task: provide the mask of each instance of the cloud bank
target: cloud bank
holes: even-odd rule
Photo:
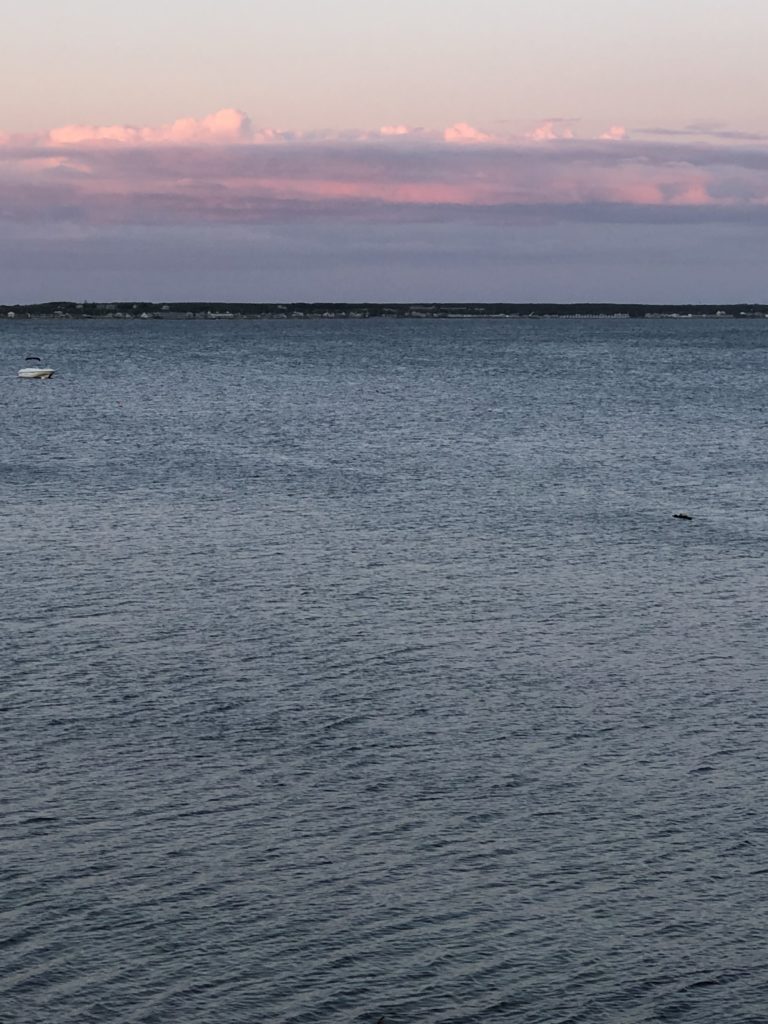
[[[763,218],[768,205],[768,145],[751,140],[692,141],[687,137],[630,139],[621,126],[610,126],[596,139],[576,139],[571,125],[554,120],[535,127],[523,138],[493,136],[461,122],[438,134],[396,125],[369,132],[296,134],[255,127],[242,111],[223,110],[202,119],[186,118],[158,128],[68,125],[41,136],[6,136],[0,145],[0,218],[27,222],[101,224],[293,223],[300,221],[507,223],[532,219],[626,221]]]
[[[241,111],[226,109],[200,119],[186,118],[159,127],[66,125],[41,135],[0,135],[0,255],[5,269],[2,301],[30,301],[58,297],[237,298],[270,301],[317,299],[437,299],[534,300],[740,301],[761,298],[768,217],[768,140],[717,126],[690,126],[674,133],[646,130],[633,137],[620,124],[608,125],[592,138],[578,137],[578,123],[553,117],[518,136],[492,134],[461,122],[437,132],[396,124],[369,131],[294,133],[258,127]]]

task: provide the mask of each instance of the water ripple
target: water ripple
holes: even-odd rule
[[[0,323],[0,350],[10,366],[31,335],[61,370],[49,387],[19,387],[12,372],[3,378],[0,548],[5,580],[0,721],[0,1021],[4,1024],[413,1024],[649,1024],[660,1021],[753,1024],[765,1018],[764,804],[768,783],[763,623],[768,587],[764,578],[767,345],[759,323],[682,323],[22,323]],[[172,388],[164,371],[170,361],[184,369]]]

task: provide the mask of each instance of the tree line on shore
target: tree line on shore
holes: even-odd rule
[[[768,317],[768,304],[695,304],[541,303],[375,303],[313,302],[309,303],[193,302],[154,303],[150,302],[85,302],[53,301],[35,304],[0,305],[0,317],[63,317],[159,318],[283,318],[322,317],[335,318],[400,317],[423,318],[470,317],[616,317],[623,318],[664,317]]]

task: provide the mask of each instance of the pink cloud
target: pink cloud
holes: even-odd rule
[[[368,132],[303,136],[254,127],[246,114],[229,108],[202,119],[186,118],[161,127],[66,126],[36,138],[0,140],[0,189],[5,220],[92,223],[254,223],[314,219],[387,221],[472,219],[505,221],[535,209],[537,216],[640,217],[646,209],[736,217],[768,207],[768,145],[628,140],[617,125],[596,140],[577,140],[567,122],[547,121],[523,139],[499,139],[460,122],[441,135],[399,125]]]
[[[137,127],[121,125],[103,126],[69,125],[54,129],[48,134],[46,142],[51,145],[80,145],[90,143],[119,143],[131,145],[169,143],[179,144],[192,143],[224,143],[272,141],[277,134],[269,129],[264,132],[254,132],[248,115],[235,109],[227,108],[200,119],[186,117],[160,127]]]
[[[21,141],[38,147],[79,146],[109,146],[198,145],[275,144],[290,142],[368,141],[378,139],[414,139],[452,144],[463,143],[485,143],[514,144],[525,140],[543,142],[576,139],[569,120],[553,118],[540,123],[521,137],[492,135],[465,122],[457,122],[440,132],[411,127],[405,124],[387,125],[373,131],[365,130],[328,131],[307,133],[287,132],[268,127],[256,128],[247,114],[234,108],[225,108],[202,118],[186,117],[158,126],[69,124],[54,128],[44,134],[15,137],[0,132],[0,147]],[[621,126],[613,126],[599,136],[601,140],[620,141],[626,139],[626,130]]]
[[[445,142],[460,143],[474,143],[491,141],[491,136],[476,129],[472,126],[466,123],[457,123],[445,130],[444,135]]]
[[[627,136],[627,130],[622,126],[614,125],[600,135],[599,138],[606,141],[623,141]]]
[[[562,126],[557,122],[553,120],[548,120],[538,125],[527,133],[527,138],[534,142],[554,141],[560,139],[574,139],[574,133],[570,126]]]
[[[385,137],[400,137],[409,135],[411,133],[411,129],[404,125],[399,125],[395,126],[385,126],[379,129],[381,135]]]
[[[101,127],[77,125],[69,125],[51,130],[46,141],[52,146],[67,145],[79,145],[84,143],[105,142],[138,143],[142,141],[142,130],[123,126],[109,126]]]

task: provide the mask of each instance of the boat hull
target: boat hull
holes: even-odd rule
[[[24,379],[51,379],[55,371],[50,368],[28,368],[19,370],[18,377]]]

